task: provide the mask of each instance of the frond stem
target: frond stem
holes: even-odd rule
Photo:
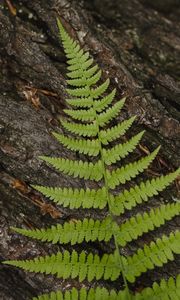
[[[101,160],[102,164],[103,175],[104,183],[106,191],[107,200],[109,211],[110,216],[112,221],[114,221],[114,216],[112,212],[110,200],[110,195],[109,190],[108,181],[106,173],[105,160],[103,154],[103,150],[101,141],[100,136],[100,127],[98,122],[97,113],[93,102],[93,106],[95,113],[95,118],[98,136],[99,145],[100,155]],[[123,263],[119,248],[117,239],[116,234],[116,233],[113,228],[112,230],[113,236],[116,250],[118,254],[118,259],[119,265],[122,271],[121,271],[125,287],[125,288],[127,292],[127,300],[131,300],[131,296],[127,281],[125,276],[125,272]],[[91,89],[90,91],[90,97],[91,95]]]

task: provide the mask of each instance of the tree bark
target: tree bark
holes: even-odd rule
[[[39,184],[53,186],[71,186],[82,187],[87,183],[77,180],[73,180],[56,172],[38,159],[39,155],[52,155],[73,158],[78,157],[57,143],[51,135],[51,131],[62,131],[58,119],[64,117],[63,110],[66,106],[65,100],[66,96],[66,62],[61,43],[58,36],[56,17],[61,19],[65,27],[72,37],[78,39],[84,49],[89,51],[103,71],[103,79],[110,77],[112,87],[116,87],[119,99],[125,95],[127,99],[125,109],[117,121],[129,116],[137,115],[135,132],[142,128],[146,129],[146,135],[138,151],[142,154],[153,149],[158,145],[162,145],[160,154],[149,172],[155,175],[172,171],[179,165],[180,159],[179,150],[180,142],[179,109],[180,89],[178,81],[180,69],[177,64],[180,48],[180,29],[178,23],[179,15],[179,8],[178,1],[174,0],[152,2],[147,0],[142,1],[132,0],[119,1],[99,0],[89,1],[51,0],[19,1],[5,1],[0,4],[0,61],[1,65],[0,82],[0,171],[1,213],[0,217],[1,235],[0,256],[2,260],[19,258],[23,259],[47,254],[64,248],[60,246],[53,246],[36,242],[12,233],[10,226],[29,227],[29,228],[46,226],[67,220],[92,215],[99,219],[103,216],[104,212],[78,210],[74,211],[54,206],[31,188],[30,184]],[[29,299],[37,294],[57,289],[65,289],[71,286],[81,286],[75,280],[67,281],[58,280],[51,276],[36,275],[27,273],[1,264],[0,269],[0,298],[7,300],[19,300]],[[160,279],[162,272],[172,275],[177,273],[177,262],[169,264],[162,270],[149,275],[152,280]],[[173,188],[161,196],[162,200],[172,201],[172,196],[176,197],[176,186],[173,184]],[[95,243],[85,246],[96,252],[103,251],[103,246]],[[177,218],[166,226],[163,232],[167,231],[171,228],[177,227]],[[139,286],[146,286],[148,279],[144,279]]]

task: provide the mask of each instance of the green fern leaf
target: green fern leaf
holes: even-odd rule
[[[79,44],[78,43],[74,41],[71,38],[66,42],[61,43],[63,44],[65,53],[66,53],[66,57],[70,59],[70,58],[74,58],[77,54],[78,56],[80,51],[81,54],[83,50],[81,49]]]
[[[61,37],[63,41],[62,43],[66,54],[69,57],[75,57],[77,53],[78,54],[81,51],[80,46],[78,43],[71,38],[67,36],[66,32],[63,37],[63,35],[61,35]]]
[[[108,242],[113,238],[115,249],[114,253],[101,255],[94,254],[83,251],[79,254],[75,251],[70,252],[66,250],[62,253],[59,252],[50,256],[40,257],[30,260],[5,261],[4,263],[22,268],[30,271],[51,274],[64,279],[78,277],[80,282],[86,279],[90,282],[95,279],[101,279],[114,281],[122,275],[125,287],[122,291],[107,290],[99,287],[79,290],[75,289],[43,295],[33,300],[165,300],[180,300],[180,276],[175,282],[172,277],[167,282],[163,279],[160,284],[154,283],[152,287],[144,289],[141,293],[131,294],[127,281],[132,282],[140,275],[156,267],[161,267],[169,261],[174,260],[174,254],[180,254],[180,232],[171,233],[167,236],[163,236],[150,244],[138,249],[136,253],[129,256],[121,256],[119,246],[124,247],[127,243],[160,226],[180,213],[180,202],[172,203],[158,207],[142,214],[139,213],[120,224],[114,216],[123,213],[125,209],[129,210],[161,191],[173,181],[179,174],[179,170],[165,176],[146,181],[132,187],[128,190],[121,188],[121,193],[115,197],[109,190],[132,179],[145,170],[156,156],[159,148],[144,158],[112,170],[106,166],[111,165],[125,157],[135,149],[142,136],[143,132],[133,137],[128,141],[122,144],[119,143],[109,149],[103,146],[116,140],[128,130],[134,121],[135,117],[110,128],[101,128],[105,126],[115,117],[123,107],[125,99],[112,104],[116,91],[115,89],[111,92],[104,95],[109,86],[109,79],[98,86],[97,82],[101,79],[101,71],[90,56],[89,52],[85,52],[78,43],[71,38],[58,19],[58,25],[62,42],[67,59],[68,67],[68,83],[70,87],[66,92],[73,98],[66,101],[76,109],[64,109],[65,113],[72,118],[81,122],[62,121],[62,126],[74,136],[69,138],[62,134],[54,133],[55,137],[68,149],[92,156],[99,156],[95,163],[61,158],[42,157],[42,159],[58,170],[73,177],[78,177],[97,181],[102,188],[94,189],[86,189],[32,186],[37,190],[57,204],[62,205],[71,209],[88,208],[108,209],[108,216],[98,220],[91,218],[67,222],[45,229],[38,229],[30,230],[14,228],[15,231],[29,237],[53,243],[61,243],[74,245],[78,243],[99,241]]]
[[[122,108],[123,107],[125,102],[125,98],[122,99],[122,100],[116,103],[110,108],[109,108],[104,112],[102,112],[102,113],[98,115],[98,120],[99,126],[103,127],[103,126],[108,124],[111,120],[117,116],[119,112]]]
[[[98,65],[96,65],[92,67],[86,70],[85,70],[83,75],[87,78],[91,78],[95,73],[98,69]]]
[[[171,204],[163,205],[159,208],[151,209],[149,213],[139,214],[139,213],[134,217],[132,217],[123,224],[119,226],[108,217],[102,221],[90,219],[77,220],[76,222],[66,222],[62,225],[58,224],[47,229],[39,229],[29,230],[17,228],[11,228],[15,231],[25,236],[43,241],[46,241],[54,243],[59,243],[63,244],[70,243],[73,245],[77,243],[81,243],[84,241],[88,242],[97,240],[100,241],[108,241],[112,238],[114,231],[119,245],[124,246],[129,242],[136,239],[144,233],[151,231],[160,226],[164,224],[166,220],[171,220],[175,216],[180,214],[180,203],[173,203]],[[42,187],[34,187],[38,190],[43,190],[43,194],[46,194]]]
[[[90,91],[89,87],[86,86],[82,88],[68,89],[66,89],[67,93],[72,96],[79,97],[86,97],[90,96]]]
[[[110,164],[115,163],[121,159],[124,158],[135,149],[142,137],[144,133],[144,131],[143,131],[138,134],[125,143],[117,145],[116,146],[112,148],[107,150],[105,149],[103,149],[103,156],[104,160],[107,165],[112,165]]]
[[[86,86],[87,82],[85,77],[80,77],[82,78],[74,79],[67,80],[67,83],[70,85],[79,87],[82,86]]]
[[[78,43],[75,44],[77,45],[73,45],[73,47],[71,49],[71,54],[67,48],[67,50],[66,55],[67,59],[72,59],[77,57],[81,57],[84,53],[83,49],[80,49],[80,47]],[[72,43],[69,44],[68,42],[67,44],[65,43],[64,42],[64,46],[65,44],[68,46]]]
[[[81,207],[84,208],[96,208],[103,209],[107,204],[107,196],[106,191],[104,187],[100,189],[95,190],[95,189],[83,189],[61,188],[56,188],[40,186],[36,185],[31,186],[40,192],[45,196],[49,198],[59,205],[63,205],[65,207],[70,207],[70,209],[77,209]]]
[[[77,123],[62,121],[61,119],[61,123],[65,129],[66,129],[72,133],[77,135],[87,137],[85,136],[92,137],[93,137],[97,135],[98,131],[97,132],[97,127],[95,123],[89,124],[77,124]]]
[[[89,86],[93,85],[97,83],[101,77],[102,72],[100,69],[97,73],[89,78],[86,78],[85,76],[78,79],[73,79],[67,80],[67,83],[74,86],[83,86],[87,85]]]
[[[77,55],[80,50],[80,46],[77,43],[77,42],[72,39],[67,33],[64,29],[60,21],[58,19],[57,22],[58,26],[61,39],[64,47],[64,51],[65,51],[67,55],[73,55],[73,57],[76,57],[76,53]]]
[[[126,132],[130,127],[134,121],[136,117],[131,117],[130,119],[126,120],[119,124],[113,127],[106,130],[101,130],[100,133],[100,139],[102,143],[102,144],[106,145],[110,142],[111,142],[115,140],[126,133]]]
[[[125,267],[125,275],[128,280],[128,281],[133,282],[135,281],[135,277],[137,277],[148,270],[148,269],[152,269],[156,266],[161,267],[169,261],[167,260],[174,260],[174,256],[173,253],[178,254],[180,254],[180,231],[176,231],[175,233],[170,233],[170,236],[168,237],[164,235],[161,239],[159,237],[155,242],[151,242],[149,246],[145,245],[143,249],[138,249],[137,253],[130,257],[127,257],[127,264]]]
[[[95,99],[102,95],[107,89],[109,85],[110,81],[108,78],[106,81],[96,88],[92,89],[91,90],[91,96]]]
[[[119,245],[124,246],[129,242],[133,241],[131,240],[136,240],[138,237],[143,235],[143,233],[146,233],[153,230],[158,227],[162,225],[164,225],[166,220],[170,220],[175,216],[180,214],[180,203],[175,203],[169,204],[165,205],[161,205],[160,207],[153,209],[151,209],[149,213],[146,213],[142,214],[138,213],[135,217],[132,217],[123,224],[120,227],[118,232],[117,233],[117,240],[119,244]]]
[[[127,291],[123,290],[117,293],[115,290],[108,291],[107,289],[99,287],[94,288],[89,288],[91,289],[87,290],[84,288],[80,288],[82,289],[78,290],[74,288],[73,289],[69,291],[65,291],[64,293],[59,291],[55,293],[56,292],[51,292],[50,294],[46,294],[38,297],[39,298],[33,298],[33,300],[127,300]]]
[[[80,77],[88,78],[92,77],[94,75],[98,68],[98,65],[96,65],[87,70],[82,70],[82,69],[70,72],[67,73],[67,76],[71,78],[82,78]]]
[[[64,40],[67,41],[72,40],[62,25],[59,19],[57,17],[57,23],[59,30],[60,37],[63,42]]]
[[[72,176],[76,178],[76,177],[98,181],[101,180],[103,175],[102,170],[102,163],[100,160],[96,163],[95,164],[86,162],[84,162],[81,160],[77,161],[76,159],[75,161],[67,159],[59,158],[54,158],[43,156],[42,156],[38,158],[40,158],[45,161],[49,163],[51,165],[56,169],[64,173]]]
[[[80,65],[79,63],[68,66],[67,69],[70,71],[75,71],[80,69],[83,70],[87,70],[93,63],[93,59],[91,58],[90,57],[87,61]]]
[[[86,80],[87,83],[85,83],[89,86],[94,85],[100,80],[102,73],[102,72],[100,69],[96,74],[91,77],[87,79]]]
[[[116,89],[113,90],[113,91],[106,96],[104,97],[100,100],[98,100],[94,101],[94,107],[97,112],[101,112],[103,110],[110,104],[111,104],[111,103],[114,98],[116,93]]]
[[[93,140],[77,139],[69,138],[61,134],[55,133],[53,133],[54,137],[65,146],[65,147],[74,151],[78,151],[80,153],[89,154],[87,155],[93,156],[97,156],[99,153],[100,149],[98,140]]]
[[[85,108],[89,108],[93,105],[93,101],[91,97],[87,97],[89,98],[84,98],[70,99],[66,99],[66,102],[71,105],[75,107]]]
[[[45,294],[38,297],[34,297],[33,300],[71,300],[69,299],[76,300],[127,300],[127,294],[126,290],[124,290],[117,292],[114,290],[109,291],[104,288],[99,287],[95,288],[90,288],[89,290],[82,288],[78,290],[74,288],[72,290],[61,292],[62,291],[52,292],[49,294]],[[168,281],[161,280],[160,284],[155,282],[151,288],[146,288],[142,290],[142,291],[131,296],[131,300],[165,300],[163,299],[170,300],[179,300],[180,290],[180,275],[178,275],[175,281],[171,276]]]
[[[111,206],[112,212],[116,215],[118,215],[124,213],[125,208],[126,209],[130,210],[138,204],[142,203],[142,201],[148,201],[148,198],[158,194],[160,192],[164,190],[167,186],[173,182],[175,178],[179,175],[180,171],[180,169],[177,169],[176,171],[165,176],[161,176],[157,178],[153,178],[152,181],[148,180],[145,182],[141,182],[141,184],[140,185],[136,185],[133,187],[131,187],[129,191],[125,189],[121,194],[115,197],[111,197]]]
[[[168,281],[165,281],[163,278],[160,283],[161,284],[156,284],[158,283],[154,282],[152,288],[145,288],[141,293],[137,293],[133,298],[133,300],[165,300],[163,299],[170,300],[179,300],[180,298],[180,275],[178,275],[175,281],[171,276]]]
[[[113,189],[118,185],[120,184],[124,184],[125,182],[130,180],[135,177],[140,173],[144,171],[154,159],[156,156],[160,148],[159,146],[156,150],[155,150],[149,155],[133,163],[131,163],[127,164],[124,168],[124,166],[113,171],[110,173],[108,170],[107,173],[108,183],[110,188]]]
[[[76,110],[66,109],[63,111],[74,119],[76,120],[87,121],[94,121],[95,117],[95,113],[93,109],[94,108],[91,108],[87,110]]]
[[[118,229],[118,225],[112,222],[111,218],[106,217],[103,221],[88,219],[78,220],[75,222],[66,222],[62,225],[57,223],[57,226],[53,226],[47,229],[41,229],[29,230],[17,228],[11,228],[16,232],[28,237],[44,241],[52,242],[53,244],[58,243],[66,244],[69,243],[72,245],[86,241],[86,242],[98,240],[101,241],[108,241],[111,239],[113,232],[112,227]]]
[[[67,279],[68,278],[75,278],[79,277],[79,281],[82,282],[86,278],[90,282],[94,279],[98,280],[102,278],[105,280],[109,280],[113,281],[117,279],[120,275],[121,271],[113,254],[104,254],[102,258],[95,254],[95,256],[91,253],[87,255],[83,250],[80,254],[73,250],[71,254],[69,251],[65,250],[63,254],[59,252],[50,256],[40,257],[30,260],[18,260],[4,261],[3,263],[18,267],[31,272],[35,272],[49,274],[55,274],[59,278]]]
[[[77,56],[71,59],[68,59],[67,62],[69,65],[78,65],[80,66],[84,64],[89,58],[89,52],[85,52],[85,53],[82,51],[77,52],[79,53],[79,55],[77,54],[75,55]]]

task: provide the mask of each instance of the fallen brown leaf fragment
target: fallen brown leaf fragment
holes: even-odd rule
[[[11,186],[22,194],[29,200],[33,202],[34,204],[40,208],[41,212],[43,215],[48,214],[50,214],[51,217],[55,219],[58,218],[62,217],[62,213],[55,207],[52,205],[45,202],[41,197],[34,193],[34,192],[26,183],[19,179],[15,179],[11,181]]]
[[[31,88],[24,90],[23,93],[26,99],[31,102],[36,109],[39,110],[41,105],[39,97],[37,94],[37,89],[33,88]]]
[[[12,187],[17,190],[21,192],[23,194],[28,194],[30,191],[28,187],[25,182],[22,181],[18,179],[15,179],[12,183]]]
[[[17,15],[17,11],[15,7],[10,0],[5,0],[6,3],[10,12],[13,16],[16,16]]]

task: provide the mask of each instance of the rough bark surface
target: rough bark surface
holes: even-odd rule
[[[38,155],[56,155],[66,157],[76,157],[72,153],[63,148],[52,138],[51,131],[61,131],[58,121],[64,114],[66,91],[65,79],[66,65],[62,47],[58,39],[58,32],[56,24],[56,16],[60,17],[65,27],[73,37],[78,39],[84,48],[89,51],[103,70],[103,78],[110,77],[112,86],[117,86],[119,97],[126,94],[127,98],[125,110],[120,118],[133,115],[137,115],[136,129],[145,128],[147,133],[138,152],[141,153],[158,145],[162,145],[161,153],[149,172],[154,173],[165,173],[174,169],[179,165],[180,127],[178,122],[179,114],[180,87],[178,81],[180,69],[177,64],[180,48],[180,29],[178,24],[179,10],[178,0],[148,1],[126,0],[122,1],[96,0],[92,1],[66,0],[37,0],[33,1],[25,0],[17,1],[1,1],[0,8],[0,133],[0,205],[1,209],[0,220],[0,259],[28,258],[54,252],[62,247],[38,243],[11,233],[10,226],[40,227],[84,215],[93,215],[97,218],[101,217],[104,213],[75,211],[54,207],[30,187],[31,183],[55,186],[84,186],[83,182],[76,180],[71,181],[68,177],[59,174],[38,159]],[[59,288],[64,289],[74,286],[79,287],[78,281],[60,281],[51,276],[33,275],[1,264],[0,269],[0,299],[9,300],[20,300],[28,299],[40,293]],[[167,265],[163,270],[157,270],[147,278],[138,281],[140,287],[146,286],[147,282],[160,278],[163,272],[165,276],[177,274],[177,260],[176,265],[172,263]],[[174,185],[171,191],[162,194],[161,201],[172,200],[172,195],[176,196],[176,186]],[[162,232],[168,232],[176,227],[179,221],[175,220],[163,228]],[[88,247],[95,252],[103,252],[103,245],[93,244],[84,247]],[[16,16],[7,4],[11,2],[17,11]],[[113,283],[115,287],[120,284]],[[157,198],[152,203],[156,204]],[[137,244],[142,242],[140,238]],[[162,231],[157,231],[157,235]]]

